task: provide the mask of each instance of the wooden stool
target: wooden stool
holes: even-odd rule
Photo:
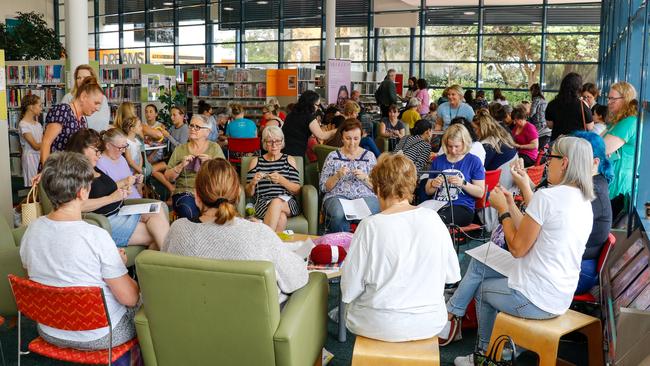
[[[501,335],[509,335],[517,345],[537,353],[540,359],[539,366],[547,366],[556,365],[559,342],[561,336],[577,331],[585,335],[588,340],[589,366],[603,365],[602,333],[600,320],[595,318],[569,309],[565,314],[549,320],[530,320],[517,317],[500,312],[497,316],[491,335],[490,344],[487,349],[489,350],[496,338]],[[501,353],[500,349],[497,354]]]
[[[386,342],[368,338],[361,336],[356,336],[352,360],[352,366],[374,366],[378,365],[387,366],[405,366],[409,365],[418,366],[436,366],[440,364],[438,344],[437,337],[423,340],[404,342]]]

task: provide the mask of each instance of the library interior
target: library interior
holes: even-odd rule
[[[650,128],[644,128],[650,103],[650,1],[641,0],[0,0],[0,211],[0,366],[97,364],[135,366],[191,365],[380,366],[650,365],[650,144]]]

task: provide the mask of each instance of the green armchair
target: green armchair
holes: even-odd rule
[[[0,218],[0,315],[7,317],[17,315],[17,309],[7,276],[7,275],[12,274],[22,277],[26,277],[26,272],[22,265],[19,252],[19,244],[25,229],[11,229],[4,219]]]
[[[287,229],[291,229],[296,233],[317,235],[318,225],[318,192],[314,186],[304,184],[303,157],[294,157],[297,167],[299,173],[300,183],[302,185],[301,192],[297,197],[298,204],[302,207],[302,213],[297,216],[289,218],[287,224]],[[240,176],[242,188],[246,183],[246,176],[248,172],[248,168],[251,157],[242,157]],[[245,206],[247,202],[251,202],[251,199],[246,197],[243,188],[240,191],[240,197],[238,209],[240,215],[245,216]]]
[[[83,217],[86,221],[107,230],[110,234],[112,232],[111,225],[106,216],[92,212],[83,213]],[[138,245],[136,246],[129,246],[125,248],[125,251],[128,259],[127,263],[127,267],[132,267],[135,263],[135,257],[146,248]],[[53,207],[41,185],[39,185],[39,197],[44,216],[52,211]],[[128,199],[123,202],[126,205],[157,202],[157,200],[143,198],[139,199]],[[163,203],[161,207],[164,212],[168,218],[169,214],[167,205]]]
[[[260,261],[226,261],[182,256],[147,250],[136,258],[136,266],[142,294],[145,304],[136,315],[135,322],[145,365],[150,366],[183,365],[208,365],[305,366],[314,364],[320,357],[327,335],[327,306],[328,288],[326,275],[319,273],[311,273],[307,285],[292,294],[281,313],[278,298],[275,271],[272,263]]]

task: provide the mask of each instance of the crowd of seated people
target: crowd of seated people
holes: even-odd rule
[[[75,95],[66,107],[57,107],[48,118],[50,144],[40,158],[44,166],[38,179],[55,210],[31,223],[22,239],[21,258],[32,280],[54,286],[98,286],[104,289],[113,323],[113,346],[134,337],[133,317],[140,303],[137,283],[127,276],[125,246],[138,245],[173,254],[224,260],[260,260],[273,262],[281,304],[307,283],[307,263],[287,248],[276,233],[286,230],[288,219],[300,214],[301,162],[315,141],[335,146],[319,169],[318,187],[322,197],[323,233],[354,232],[341,277],[342,300],[347,304],[346,324],[355,334],[390,342],[426,339],[439,335],[444,345],[456,339],[460,321],[473,297],[479,299],[478,349],[485,353],[497,312],[535,319],[551,319],[567,311],[573,294],[588,291],[597,283],[596,263],[617,211],[623,212],[631,191],[625,172],[633,162],[637,106],[635,88],[624,82],[613,84],[609,92],[608,127],[598,134],[581,130],[593,128],[590,107],[576,97],[580,93],[593,95],[595,90],[570,73],[562,83],[561,92],[543,112],[543,96],[532,87],[533,100],[530,110],[519,104],[508,113],[510,103],[502,93],[488,106],[456,85],[449,87],[433,121],[420,105],[425,88],[412,89],[409,104],[418,116],[407,133],[398,105],[387,105],[387,118],[377,122],[379,135],[393,140],[389,150],[379,155],[373,139],[362,126],[358,101],[350,100],[320,115],[320,96],[306,91],[285,117],[275,102],[264,106],[264,126],[247,119],[243,106],[230,105],[232,121],[221,123],[207,103],[187,121],[183,107],[172,107],[170,130],[156,124],[155,108],[146,108],[146,123],[140,123],[127,103],[119,110],[116,126],[101,133],[85,127],[85,118],[100,109],[101,89],[92,75],[78,82]],[[515,258],[516,267],[508,278],[472,258],[463,279],[449,230],[475,222],[476,202],[486,196],[486,171],[501,169],[500,184],[489,193],[489,204],[498,215],[500,242]],[[128,198],[138,198],[145,168],[140,140],[169,140],[171,156],[153,161],[164,164],[164,177],[173,189],[171,207],[176,219],[171,225],[166,214],[116,215]],[[77,332],[38,326],[43,339],[58,346],[85,349],[107,349],[108,329]],[[260,138],[262,153],[249,159],[244,169],[225,160],[226,138]],[[525,169],[539,163],[541,129],[558,127],[563,133],[551,135],[546,159],[546,183],[534,190]],[[363,201],[372,215],[361,220],[346,218],[344,202],[359,199]],[[105,215],[111,225],[110,234],[81,220],[83,211]],[[254,218],[242,218],[236,209],[242,192],[254,202]],[[442,130],[441,150],[433,155],[431,141],[437,130]],[[452,297],[445,303],[444,286],[461,281]],[[413,205],[426,200],[439,201],[438,210]],[[522,194],[525,215],[513,197],[515,187]],[[456,359],[455,365],[472,365],[472,355]],[[584,121],[571,120],[568,110],[576,116],[590,110]],[[567,102],[573,94],[578,102]]]

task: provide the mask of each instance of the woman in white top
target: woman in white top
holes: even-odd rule
[[[515,316],[531,319],[549,319],[565,313],[569,307],[578,283],[583,253],[592,228],[593,218],[591,203],[594,195],[591,171],[593,153],[589,141],[574,137],[562,137],[555,142],[547,160],[548,168],[548,181],[551,187],[535,192],[524,214],[516,207],[511,194],[497,187],[490,193],[490,203],[499,213],[509,251],[515,259],[513,266],[507,278],[473,258],[458,288],[447,304],[452,331],[447,339],[453,339],[458,325],[455,317],[462,317],[472,297],[476,298],[479,323],[479,349],[486,352],[497,313],[502,311]],[[523,170],[513,169],[512,173],[520,188],[525,197],[532,194],[529,181]],[[473,356],[456,357],[455,365],[473,365]],[[495,245],[491,250],[499,250]]]
[[[112,347],[120,345],[135,337],[135,329],[133,321],[139,297],[139,289],[137,284],[128,274],[125,265],[127,259],[124,250],[116,248],[110,234],[103,229],[82,221],[82,205],[88,200],[91,183],[94,178],[93,169],[88,159],[81,154],[72,152],[59,152],[51,154],[43,168],[40,182],[55,209],[49,214],[42,216],[30,224],[21,241],[20,254],[23,265],[31,280],[45,285],[59,287],[94,286],[102,288],[105,296],[106,307],[112,321]],[[86,350],[105,349],[109,347],[109,331],[108,327],[85,331],[71,331],[38,325],[39,334],[48,342],[61,347],[69,347]]]
[[[355,334],[384,341],[397,342],[431,338],[440,333],[446,322],[446,310],[444,302],[444,283],[456,283],[460,278],[459,263],[447,228],[435,211],[410,205],[417,179],[416,168],[412,161],[402,154],[383,154],[369,176],[378,199],[382,212],[361,221],[355,233],[348,254],[342,267],[341,287],[343,300],[347,304],[347,327]]]
[[[30,94],[23,98],[21,104],[21,113],[19,125],[20,141],[22,149],[21,159],[24,181],[24,185],[29,188],[32,184],[32,180],[37,173],[40,157],[40,150],[43,134],[43,128],[38,119],[42,111],[42,107],[40,97],[34,94]]]
[[[108,104],[107,98],[103,96],[99,110],[88,116],[86,116],[87,128],[94,129],[99,132],[103,131],[109,128],[110,114],[110,108]],[[84,64],[77,66],[74,72],[74,76],[75,80],[71,92],[66,94],[63,98],[60,103],[70,104],[73,100],[73,96],[76,95],[77,88],[86,77],[92,76],[99,81],[99,79],[95,71],[90,65]]]

